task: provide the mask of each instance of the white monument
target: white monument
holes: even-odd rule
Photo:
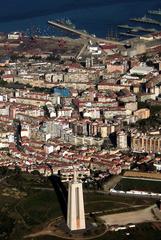
[[[68,200],[67,219],[67,226],[68,226],[70,230],[79,230],[84,229],[86,228],[85,224],[85,220],[84,205],[83,194],[82,183],[77,180],[77,176],[75,168],[74,171],[74,178],[73,180],[69,182],[68,193]]]

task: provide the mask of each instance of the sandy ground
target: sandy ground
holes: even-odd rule
[[[100,218],[103,220],[104,220],[106,225],[126,225],[130,223],[136,224],[135,223],[149,222],[156,221],[156,218],[154,214],[152,208],[153,210],[154,206],[152,206],[145,209],[136,211],[127,212],[115,214],[105,215]]]

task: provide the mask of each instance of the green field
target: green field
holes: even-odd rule
[[[120,182],[116,185],[115,190],[127,191],[134,190],[150,192],[157,193],[161,193],[161,181],[147,180],[134,179],[126,178],[122,178]]]

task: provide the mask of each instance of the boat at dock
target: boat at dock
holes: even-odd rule
[[[155,32],[156,32],[158,31],[154,28],[144,28],[140,26],[136,27],[127,25],[118,25],[119,28],[122,28],[130,30],[135,32],[139,31],[146,32],[152,32],[150,33]]]
[[[157,20],[149,18],[145,16],[144,17],[138,18],[131,18],[130,21],[141,22],[142,23],[155,24],[161,26],[161,22]]]
[[[149,10],[148,13],[150,14],[157,15],[161,15],[161,9],[157,9],[159,10]]]
[[[120,32],[119,35],[130,37],[138,37],[140,36],[135,34],[124,32]]]
[[[63,24],[65,26],[75,29],[76,28],[74,24],[72,23],[70,19],[58,19],[54,22],[57,22],[59,24]]]

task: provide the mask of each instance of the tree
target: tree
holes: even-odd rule
[[[20,175],[21,173],[21,168],[19,166],[15,166],[15,171],[16,175]]]
[[[139,60],[142,62],[146,62],[148,58],[146,54],[145,54],[141,56]]]
[[[31,174],[36,175],[38,175],[39,177],[40,174],[38,170],[35,170],[31,172]]]
[[[0,166],[0,175],[5,175],[6,174],[8,170],[6,166],[2,166],[1,168]]]

